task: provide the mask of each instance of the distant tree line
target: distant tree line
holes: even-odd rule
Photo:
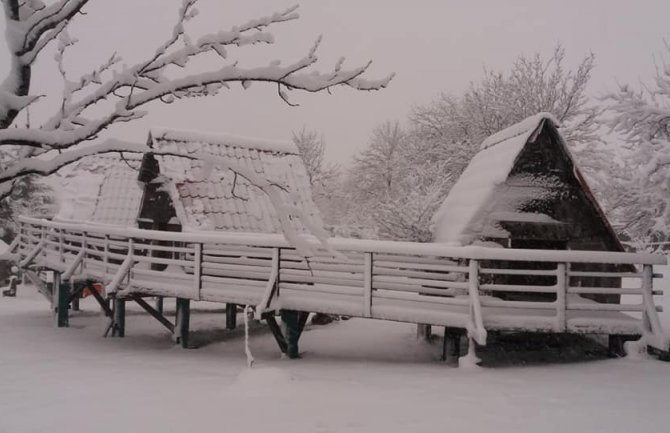
[[[317,202],[332,230],[337,235],[426,242],[432,239],[431,218],[486,137],[539,112],[551,112],[561,125],[561,131],[592,188],[622,237],[637,240],[640,247],[659,245],[668,240],[670,219],[670,65],[659,69],[654,83],[637,92],[624,84],[615,92],[596,99],[589,96],[587,87],[596,62],[593,54],[585,55],[574,69],[566,66],[564,49],[558,45],[547,59],[538,53],[530,56],[521,55],[514,60],[509,71],[485,70],[481,80],[472,83],[462,95],[440,93],[431,103],[414,106],[405,121],[388,121],[374,128],[366,148],[359,152],[349,168],[332,171],[317,187]],[[319,148],[323,154],[324,144],[320,138]]]

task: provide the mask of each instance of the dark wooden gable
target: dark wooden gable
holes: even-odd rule
[[[156,181],[160,173],[159,165],[154,155],[150,153],[146,153],[143,158],[138,179],[139,181],[144,183],[144,193],[138,219],[138,224],[139,228],[146,229],[176,231],[181,231],[181,226],[176,222],[176,212],[171,198],[168,192],[163,189],[163,183]]]
[[[622,247],[586,184],[582,179],[556,129],[551,122],[544,122],[541,130],[533,142],[527,143],[518,157],[506,183],[509,188],[541,188],[545,192],[539,197],[530,199],[521,205],[520,212],[546,215],[556,222],[550,223],[511,221],[500,221],[500,225],[509,233],[514,247],[554,249],[582,249],[616,251],[623,251]]]

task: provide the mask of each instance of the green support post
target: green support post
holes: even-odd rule
[[[114,298],[112,302],[113,313],[112,332],[112,337],[125,337],[125,299],[120,299]]]
[[[231,303],[226,303],[226,311],[225,309],[226,317],[226,327],[228,330],[232,330],[236,329],[237,317],[237,304]]]
[[[286,355],[291,359],[301,358],[300,357],[298,342],[307,320],[309,313],[290,310],[280,310],[281,321],[285,324],[286,334],[285,338],[287,347],[286,350]]]
[[[57,327],[68,327],[69,323],[69,317],[70,289],[70,285],[67,283],[62,283],[60,280],[60,274],[56,273],[55,276],[54,287],[57,287],[57,298],[56,315]]]
[[[189,338],[190,310],[190,299],[177,298],[176,303],[176,317],[175,330],[177,337],[177,343],[180,343],[183,348],[188,348]]]

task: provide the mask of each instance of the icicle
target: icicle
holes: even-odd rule
[[[250,350],[249,343],[249,315],[251,311],[249,305],[246,305],[244,309],[244,315],[245,337],[245,351],[247,363],[247,367],[250,368],[252,367],[255,360]]]

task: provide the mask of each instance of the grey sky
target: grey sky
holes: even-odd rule
[[[398,73],[388,89],[370,94],[343,89],[316,95],[295,94],[292,100],[302,105],[291,109],[278,98],[274,87],[255,85],[247,91],[235,88],[214,98],[188,101],[167,106],[153,104],[149,118],[133,124],[114,127],[113,134],[124,138],[144,140],[147,128],[152,125],[226,132],[243,135],[288,139],[292,131],[305,126],[323,133],[328,145],[329,159],[345,162],[366,144],[372,128],[385,120],[403,119],[413,104],[427,103],[441,91],[457,94],[482,76],[483,66],[504,70],[518,54],[539,51],[548,55],[559,41],[566,48],[568,64],[575,65],[590,50],[596,54],[596,67],[590,89],[594,95],[615,87],[616,82],[634,82],[650,78],[653,72],[652,55],[663,52],[663,39],[670,39],[670,2],[666,0],[606,1],[473,0],[469,1],[437,0],[392,1],[388,0],[306,0],[301,2],[299,21],[281,25],[275,29],[276,46],[247,49],[255,54],[242,56],[244,65],[252,65],[275,59],[294,60],[306,52],[319,34],[325,35],[320,56],[320,69],[331,68],[340,55],[347,56],[349,66],[356,66],[370,59],[374,61],[370,76],[381,77],[392,71]],[[150,54],[169,32],[180,0],[94,0],[87,8],[88,16],[79,16],[69,32],[82,41],[69,53],[66,63],[73,72],[88,70],[115,50],[129,63]],[[243,21],[291,6],[294,2],[279,0],[228,1],[200,0],[200,15],[191,27],[196,34],[230,27]],[[59,92],[60,81],[52,64],[52,53],[47,53],[38,65],[33,93]],[[54,99],[33,110],[33,116],[38,118],[56,107]],[[7,59],[4,50],[0,55],[0,70],[4,76]]]

